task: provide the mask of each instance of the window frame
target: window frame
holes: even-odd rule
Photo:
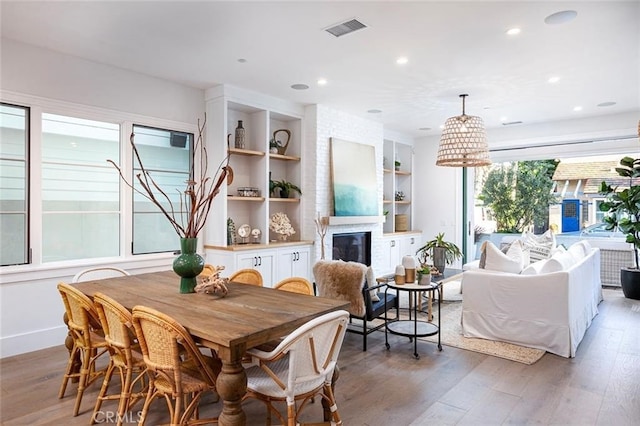
[[[131,269],[137,264],[145,267],[166,266],[176,255],[172,252],[132,255],[132,190],[120,179],[120,255],[115,257],[69,260],[42,263],[42,246],[41,242],[42,228],[42,204],[40,194],[42,186],[42,177],[40,172],[42,133],[41,122],[43,112],[91,120],[111,122],[120,125],[120,166],[126,179],[131,182],[132,151],[130,147],[129,138],[134,124],[150,127],[168,129],[177,132],[190,133],[196,135],[198,130],[197,123],[190,123],[85,105],[22,94],[0,91],[0,102],[30,108],[29,133],[29,149],[30,169],[28,197],[29,213],[29,228],[30,264],[0,266],[0,275],[5,282],[22,282],[50,271],[67,271],[72,276],[79,268],[97,265],[116,265]]]
[[[0,104],[5,106],[24,109],[25,115],[25,149],[24,153],[25,175],[24,177],[25,181],[25,228],[24,232],[25,242],[24,253],[25,262],[21,263],[7,264],[0,264],[0,268],[21,265],[28,265],[32,263],[31,232],[31,145],[31,107],[11,102],[6,102],[0,98]]]

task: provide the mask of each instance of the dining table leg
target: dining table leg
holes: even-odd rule
[[[223,404],[222,411],[218,419],[218,424],[225,426],[246,426],[246,415],[242,409],[242,399],[246,392],[247,388],[247,376],[241,361],[241,357],[231,360],[219,354],[222,360],[222,368],[216,380],[216,389],[222,400]]]

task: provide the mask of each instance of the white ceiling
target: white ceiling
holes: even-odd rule
[[[482,116],[488,128],[502,128],[501,118],[528,124],[640,110],[640,1],[528,1],[467,2],[397,1],[375,2],[351,1],[228,2],[144,1],[18,1],[0,1],[2,37],[15,40],[203,89],[220,84],[229,84],[300,103],[324,105],[384,123],[387,128],[417,136],[436,134],[447,117],[461,113],[460,93],[468,93],[466,114]],[[336,39],[323,29],[355,17],[369,28]],[[577,10],[577,19],[563,25],[545,25],[544,17],[562,10]],[[517,25],[522,31],[518,36],[507,36],[504,31]],[[299,92],[289,87],[299,82],[311,87]],[[409,62],[401,67],[394,62],[400,56],[408,57]],[[556,85],[546,82],[551,75],[561,77]],[[322,88],[315,83],[320,76],[329,82]],[[597,107],[602,102],[616,102],[613,106]],[[378,115],[366,112],[372,109],[382,110]],[[574,106],[582,106],[582,111],[573,111]]]

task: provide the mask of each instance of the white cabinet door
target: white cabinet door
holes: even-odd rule
[[[274,283],[274,269],[276,256],[275,251],[267,250],[261,250],[253,252],[243,252],[236,255],[236,270],[248,268],[258,270],[261,274],[263,278],[263,285],[266,287],[272,287]]]
[[[374,264],[375,273],[378,275],[385,275],[394,273],[396,265],[400,264],[401,257],[400,256],[400,239],[397,237],[384,237],[383,252],[382,261],[379,268]]]
[[[302,277],[311,281],[310,263],[311,253],[310,247],[306,246],[298,246],[296,247],[292,247],[282,248],[278,250],[277,261],[277,266],[275,274],[277,282],[290,277]]]

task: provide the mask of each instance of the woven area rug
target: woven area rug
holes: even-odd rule
[[[444,301],[441,306],[442,321],[441,322],[441,343],[445,345],[498,357],[530,365],[538,361],[546,352],[542,350],[525,347],[503,342],[474,338],[468,338],[463,336],[460,322],[462,307],[462,303],[457,301],[448,302]],[[433,342],[437,342],[437,335],[421,338],[422,339]],[[437,309],[434,305],[434,315],[437,315]],[[437,317],[435,317],[433,322],[437,322]]]

